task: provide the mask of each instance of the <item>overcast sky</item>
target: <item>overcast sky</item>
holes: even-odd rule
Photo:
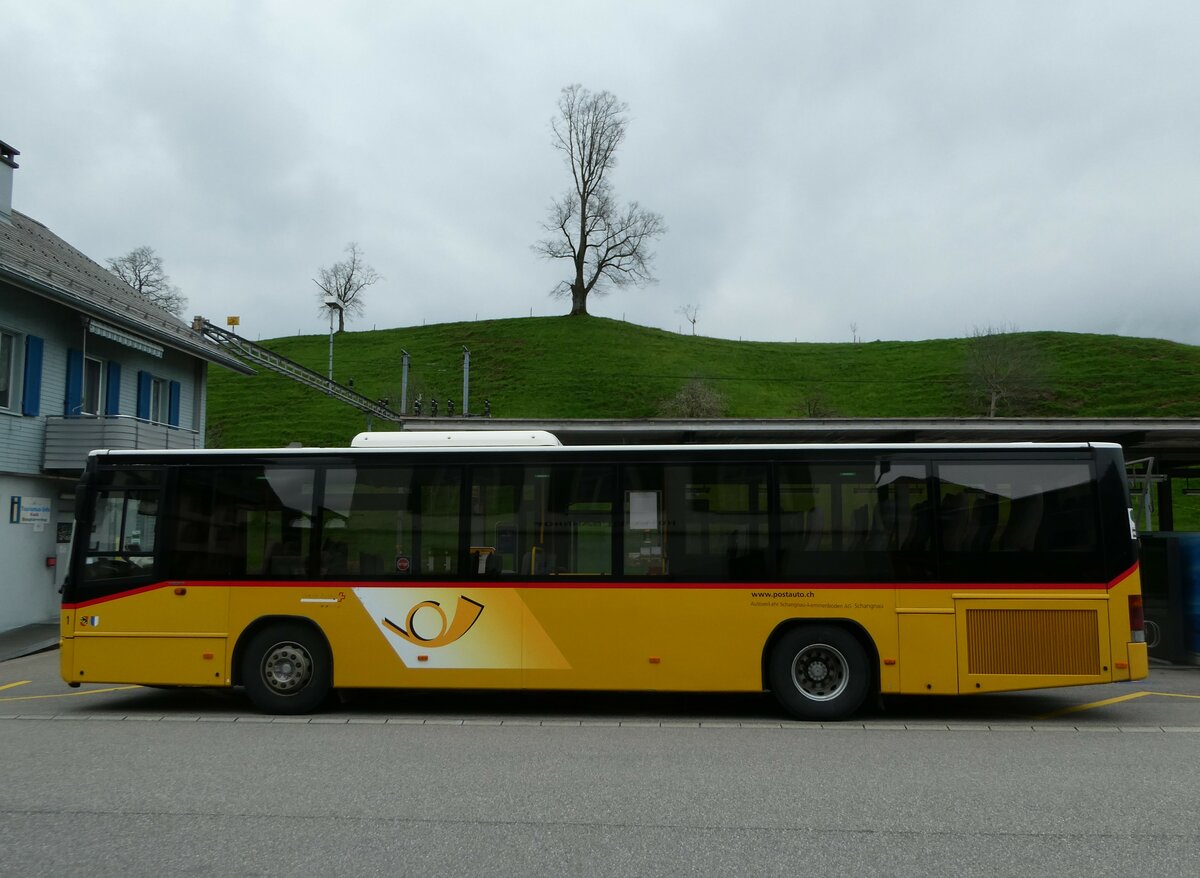
[[[629,106],[629,130],[611,179],[618,196],[663,214],[669,230],[655,247],[657,284],[588,301],[591,313],[671,330],[688,329],[676,309],[696,304],[698,334],[758,340],[850,341],[853,323],[864,340],[963,336],[984,325],[1152,336],[1200,344],[1200,2],[1005,2],[524,2],[71,2],[0,0],[4,85],[0,92],[0,138],[20,150],[13,204],[98,261],[149,244],[190,301],[188,312],[219,322],[236,313],[248,338],[326,331],[312,278],[353,240],[385,279],[367,292],[367,311],[350,329],[566,313],[570,303],[547,295],[568,270],[532,252],[551,203],[570,183],[549,127],[562,86],[611,91]]]

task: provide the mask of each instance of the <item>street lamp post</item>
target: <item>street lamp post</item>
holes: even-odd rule
[[[334,316],[335,310],[339,308],[340,304],[336,296],[332,295],[327,295],[323,301],[329,310],[330,323],[329,330],[328,380],[331,386],[333,381],[333,356]],[[332,389],[330,385],[329,391],[331,395]]]

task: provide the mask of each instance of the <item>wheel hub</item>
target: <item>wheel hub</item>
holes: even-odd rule
[[[843,654],[833,646],[818,643],[805,646],[796,656],[792,665],[792,681],[798,691],[806,698],[813,701],[830,701],[838,697],[845,689],[849,682],[849,663]]]
[[[304,648],[298,644],[289,642],[277,644],[266,652],[262,667],[262,678],[267,687],[279,694],[293,694],[306,686],[312,677],[313,667],[312,658]]]

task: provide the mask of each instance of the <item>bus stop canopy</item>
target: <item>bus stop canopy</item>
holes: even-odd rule
[[[675,419],[611,420],[456,418],[407,417],[402,423],[402,430],[545,430],[555,434],[564,445],[647,444],[717,444],[731,442],[774,443],[878,443],[1060,441],[1065,442],[1114,442],[1124,446],[1126,459],[1154,458],[1156,473],[1200,466],[1200,418],[1154,418],[1072,419],[1068,418],[852,419]]]

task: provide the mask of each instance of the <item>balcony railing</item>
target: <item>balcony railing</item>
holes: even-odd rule
[[[197,431],[142,420],[128,416],[84,416],[76,417],[47,417],[43,465],[44,470],[81,472],[88,454],[93,449],[193,449],[202,447],[201,437]]]

